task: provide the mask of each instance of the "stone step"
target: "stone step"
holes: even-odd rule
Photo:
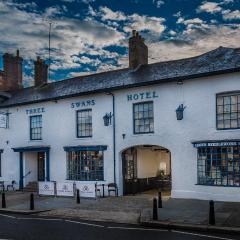
[[[37,192],[38,188],[38,183],[34,181],[35,182],[28,182],[28,183],[23,189],[23,191],[28,192]]]
[[[37,188],[24,187],[23,190],[23,191],[30,192],[37,192]]]

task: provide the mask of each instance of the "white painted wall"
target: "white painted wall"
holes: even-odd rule
[[[240,130],[216,130],[216,113],[215,104],[216,94],[220,92],[240,90],[240,73],[234,73],[185,81],[181,87],[175,82],[137,88],[115,91],[116,107],[116,164],[117,182],[122,193],[122,165],[121,154],[123,150],[135,145],[149,144],[163,146],[171,151],[172,169],[172,197],[179,198],[189,198],[240,201],[240,187],[212,187],[196,185],[197,181],[197,149],[192,146],[192,141],[203,140],[239,139]],[[112,127],[104,127],[102,118],[106,112],[112,111],[112,96],[102,94],[91,95],[66,99],[53,102],[53,101],[9,108],[10,116],[10,129],[0,129],[0,148],[4,150],[2,157],[2,164],[3,172],[1,180],[19,180],[19,153],[14,152],[11,148],[36,145],[50,145],[50,180],[62,181],[66,180],[66,155],[62,146],[91,145],[107,145],[108,149],[104,153],[104,174],[106,182],[113,182],[113,160]],[[127,101],[127,94],[146,92],[155,91],[159,97],[154,99],[154,134],[133,134],[132,111],[132,103],[144,101],[149,99]],[[81,139],[76,138],[75,124],[76,108],[71,108],[71,102],[94,99],[96,103],[92,108],[93,112],[93,137]],[[26,113],[26,109],[44,107],[43,120],[43,141],[29,141],[29,117]],[[177,121],[175,110],[181,102],[187,107],[184,112],[184,117],[183,121]],[[125,133],[125,138],[121,135]]]
[[[162,151],[155,151],[149,148],[150,149],[137,148],[137,177],[140,178],[156,177],[158,170],[160,170],[160,163],[165,163],[166,169],[166,174],[169,174],[170,172],[170,160],[169,155]]]

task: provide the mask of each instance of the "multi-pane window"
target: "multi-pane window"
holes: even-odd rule
[[[81,110],[77,111],[77,136],[78,138],[85,137],[91,137],[92,135],[92,110],[90,109],[84,109],[86,110]]]
[[[139,103],[133,104],[133,118],[134,132],[135,134],[146,133],[153,133],[154,131],[154,119],[153,106],[153,102],[142,102],[144,103]]]
[[[30,116],[30,139],[33,140],[41,140],[42,138],[42,115],[37,115],[35,116]]]
[[[240,146],[230,146],[226,147],[202,147],[198,148],[198,184],[205,185],[231,186],[240,186]]]
[[[230,94],[221,94],[217,95],[217,129],[233,129],[240,128],[240,93],[232,93]]]
[[[103,156],[103,152],[101,151],[73,151],[67,153],[67,177],[69,180],[90,181],[99,181],[104,180],[104,175]]]
[[[124,168],[124,176],[125,180],[137,179],[137,153],[135,148],[130,148],[123,153],[123,157],[124,163],[123,162]]]

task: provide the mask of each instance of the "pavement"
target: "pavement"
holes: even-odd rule
[[[81,203],[77,205],[75,198],[63,197],[40,197],[35,194],[35,211],[29,211],[29,193],[15,192],[10,192],[6,194],[7,209],[0,209],[2,213],[8,212],[24,214],[36,214],[42,217],[48,217],[85,220],[133,224],[139,224],[150,227],[150,226],[171,229],[181,229],[202,231],[215,232],[232,232],[240,234],[240,203],[219,202],[215,202],[215,210],[216,222],[215,226],[208,226],[208,220],[209,202],[201,200],[177,199],[172,199],[166,196],[163,197],[163,208],[158,208],[158,221],[152,221],[152,206],[153,194],[143,194],[132,196],[116,197],[112,197],[93,199],[81,199]]]

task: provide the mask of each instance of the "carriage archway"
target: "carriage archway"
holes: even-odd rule
[[[171,154],[169,150],[163,147],[155,145],[136,145],[138,146],[133,146],[126,149],[122,152],[122,162],[123,184],[123,193],[124,195],[140,193],[152,190],[159,190],[169,192],[171,191]]]

